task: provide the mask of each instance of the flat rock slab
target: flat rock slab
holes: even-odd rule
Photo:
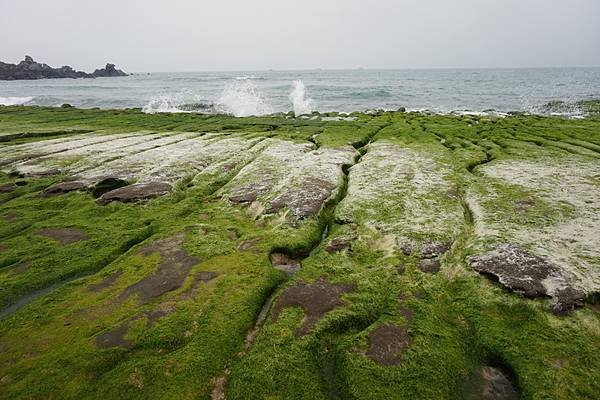
[[[572,311],[575,306],[581,305],[585,296],[583,292],[572,287],[569,279],[560,268],[550,263],[546,260],[512,244],[502,244],[497,246],[496,250],[487,254],[468,257],[468,261],[472,268],[481,273],[492,277],[508,289],[520,293],[526,297],[531,298],[547,296],[553,297],[554,301],[552,311],[558,314],[563,314]]]
[[[48,228],[42,230],[38,232],[38,234],[58,241],[61,245],[65,245],[82,241],[86,241],[91,238],[83,231],[79,229],[69,228]]]
[[[366,355],[372,360],[381,365],[388,366],[399,365],[402,360],[402,355],[407,351],[411,344],[411,338],[406,327],[401,327],[394,325],[382,325],[370,332],[367,341],[367,348]]]
[[[124,301],[131,296],[137,295],[140,304],[145,304],[157,297],[163,294],[180,288],[187,277],[192,267],[201,261],[197,257],[189,255],[186,250],[182,247],[186,236],[182,233],[173,237],[157,240],[141,249],[138,253],[146,257],[158,253],[160,256],[160,262],[156,271],[130,286],[125,289],[119,296],[119,300]]]
[[[276,322],[282,310],[288,307],[300,307],[303,309],[305,316],[303,323],[296,331],[296,336],[301,336],[305,335],[311,331],[319,320],[328,312],[337,307],[346,304],[341,300],[341,296],[345,293],[349,293],[355,289],[355,284],[339,284],[331,283],[324,279],[319,279],[314,284],[299,282],[288,288],[281,294],[273,310],[273,318]]]
[[[127,186],[113,190],[103,194],[96,202],[100,205],[105,205],[111,203],[109,202],[117,201],[126,203],[147,200],[165,195],[170,192],[172,187],[170,184],[162,182],[152,182],[154,183],[136,184]]]
[[[49,197],[61,195],[71,192],[76,191],[83,190],[87,189],[87,184],[83,182],[79,181],[68,181],[66,182],[62,182],[51,186],[42,191],[41,195],[44,197]]]

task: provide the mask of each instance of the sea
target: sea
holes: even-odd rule
[[[350,113],[355,111],[388,110],[426,111],[444,114],[492,114],[503,115],[514,112],[582,118],[586,116],[580,101],[600,100],[600,67],[593,68],[493,69],[462,69],[342,70],[264,71],[162,73],[135,73],[127,77],[87,79],[48,79],[32,81],[0,81],[0,105],[31,105],[58,106],[67,103],[77,107],[110,109],[141,108],[145,113],[178,112],[223,113],[241,117],[246,116],[293,112],[297,115],[308,114],[313,111]]]

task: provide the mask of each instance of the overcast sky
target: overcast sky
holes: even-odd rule
[[[26,54],[54,66],[70,65],[78,69],[91,70],[111,61],[127,71],[198,71],[223,70],[387,68],[586,66],[600,66],[600,0],[258,0],[28,0],[0,0],[0,61],[17,63]]]

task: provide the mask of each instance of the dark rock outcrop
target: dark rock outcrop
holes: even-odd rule
[[[59,68],[54,68],[46,64],[36,62],[31,56],[25,56],[24,60],[17,64],[12,64],[0,62],[0,80],[30,80],[45,79],[68,78],[91,78],[109,76],[126,76],[125,72],[115,69],[114,64],[107,64],[106,68],[97,70],[92,74],[81,71],[77,71],[69,66],[63,66]]]
[[[93,77],[116,77],[127,76],[127,74],[121,70],[117,69],[116,69],[114,64],[107,63],[104,69],[97,69],[92,73]]]

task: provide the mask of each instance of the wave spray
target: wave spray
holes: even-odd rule
[[[239,117],[273,114],[273,108],[267,101],[260,92],[258,87],[252,80],[243,78],[235,81],[229,84],[224,90],[217,103],[219,111]]]
[[[306,96],[306,89],[303,81],[299,80],[295,80],[293,83],[292,90],[289,96],[290,101],[292,102],[294,114],[297,117],[301,115],[307,115],[312,113],[314,106],[314,101]]]

